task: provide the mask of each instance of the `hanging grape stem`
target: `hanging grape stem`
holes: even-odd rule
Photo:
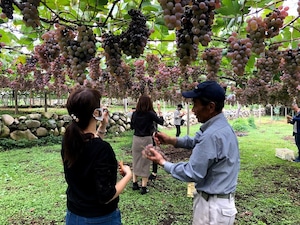
[[[113,3],[113,5],[111,9],[108,14],[108,15],[105,20],[103,24],[102,25],[103,28],[105,26],[107,22],[110,17],[113,18],[112,16],[112,12],[113,12],[115,5],[121,0],[115,0]]]

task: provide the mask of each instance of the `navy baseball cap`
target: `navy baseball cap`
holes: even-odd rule
[[[225,89],[219,85],[216,81],[204,81],[206,82],[199,83],[194,89],[190,91],[182,92],[182,96],[186,98],[198,98],[203,97],[213,101],[220,102],[224,101],[225,99]]]

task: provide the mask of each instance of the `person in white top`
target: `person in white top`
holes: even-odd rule
[[[178,104],[177,107],[177,108],[174,113],[174,124],[176,128],[176,137],[179,137],[181,133],[182,117],[185,115],[184,112],[181,112],[182,107],[183,108],[182,104]]]

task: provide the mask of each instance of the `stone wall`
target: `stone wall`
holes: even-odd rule
[[[10,138],[14,140],[27,139],[32,140],[47,136],[51,134],[56,136],[63,135],[68,125],[72,120],[69,115],[58,115],[54,113],[46,112],[44,113],[35,113],[29,114],[25,116],[20,116],[19,118],[15,118],[10,115],[6,114],[1,115],[0,120],[0,138]],[[119,112],[115,112],[110,115],[109,126],[107,127],[108,133],[119,134],[127,130],[130,130],[130,117],[125,113]],[[224,114],[229,120],[234,119],[238,117],[247,117],[251,116],[258,117],[259,115],[264,116],[264,109],[261,109],[261,113],[257,110],[252,111],[246,110],[224,110]],[[173,111],[169,112],[165,112],[163,115],[165,120],[164,127],[170,128],[174,126],[174,112]],[[198,123],[197,119],[192,112],[189,117],[189,124],[192,125]],[[187,125],[187,117],[186,114],[183,118],[185,121],[184,127]]]

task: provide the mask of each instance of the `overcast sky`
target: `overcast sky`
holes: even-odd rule
[[[298,0],[285,0],[283,5],[285,6],[289,6],[290,10],[289,8],[289,15],[292,15],[297,16],[298,14],[297,10],[298,4],[297,6]]]

